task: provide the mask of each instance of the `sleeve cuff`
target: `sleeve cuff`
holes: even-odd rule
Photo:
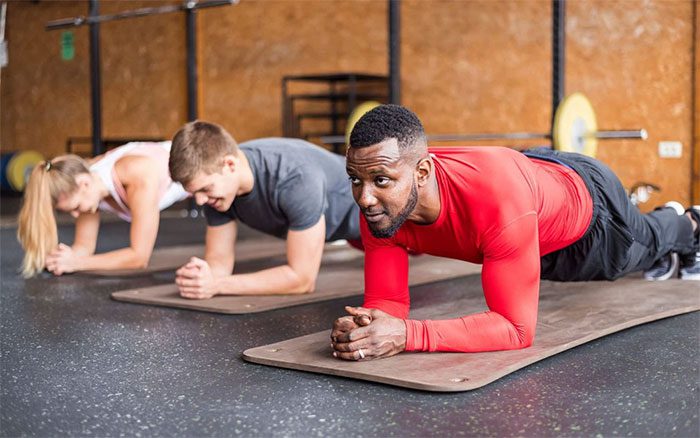
[[[405,319],[406,329],[406,342],[405,351],[430,351],[427,333],[427,325],[422,321]]]
[[[389,300],[365,300],[362,307],[369,308],[377,309],[387,313],[397,318],[404,319],[408,317],[409,311],[409,306],[404,304]]]

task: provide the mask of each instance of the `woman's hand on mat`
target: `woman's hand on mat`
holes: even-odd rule
[[[62,243],[59,243],[58,247],[49,254],[46,259],[46,269],[55,275],[59,276],[65,273],[74,273],[78,266],[79,255],[75,253],[71,247]]]
[[[368,360],[392,356],[399,353],[405,349],[406,337],[406,328],[403,320],[376,309],[367,309],[360,307],[345,307],[350,315],[336,320],[332,334],[333,357],[348,360]]]
[[[180,268],[176,272],[176,277],[175,281],[178,286],[181,297],[191,299],[209,299],[217,294],[214,288],[214,278],[210,268],[207,262],[196,257],[192,257],[188,263]]]

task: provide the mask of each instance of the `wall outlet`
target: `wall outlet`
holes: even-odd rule
[[[658,153],[661,158],[680,158],[682,155],[682,143],[677,141],[662,141],[658,143]]]

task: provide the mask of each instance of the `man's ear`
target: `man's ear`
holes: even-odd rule
[[[234,171],[238,168],[239,160],[237,156],[233,154],[228,154],[224,156],[223,161],[223,168],[227,169],[232,172],[236,172]]]
[[[427,156],[420,160],[416,166],[416,173],[417,183],[419,187],[425,186],[429,180],[432,173],[433,173],[434,167],[433,163],[429,156]]]

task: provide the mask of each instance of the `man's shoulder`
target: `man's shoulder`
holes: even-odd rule
[[[254,169],[266,169],[282,179],[304,173],[313,173],[317,171],[322,173],[324,169],[344,170],[344,158],[316,145],[300,139],[276,137],[269,137],[249,141],[239,144],[240,148],[245,154]]]
[[[427,148],[433,158],[439,161],[445,161],[471,163],[488,162],[509,159],[518,159],[523,155],[516,150],[510,148],[497,146],[440,146]]]
[[[243,142],[239,144],[239,147],[244,150],[254,150],[277,151],[281,153],[288,152],[292,154],[296,151],[306,149],[321,149],[320,147],[301,139],[280,137],[264,137]]]
[[[478,147],[442,147],[429,149],[433,160],[436,164],[437,172],[449,180],[455,179],[460,180],[467,180],[474,184],[484,183],[488,181],[500,186],[506,180],[510,182],[522,179],[523,174],[530,165],[528,158],[519,151],[503,147],[482,146]]]

